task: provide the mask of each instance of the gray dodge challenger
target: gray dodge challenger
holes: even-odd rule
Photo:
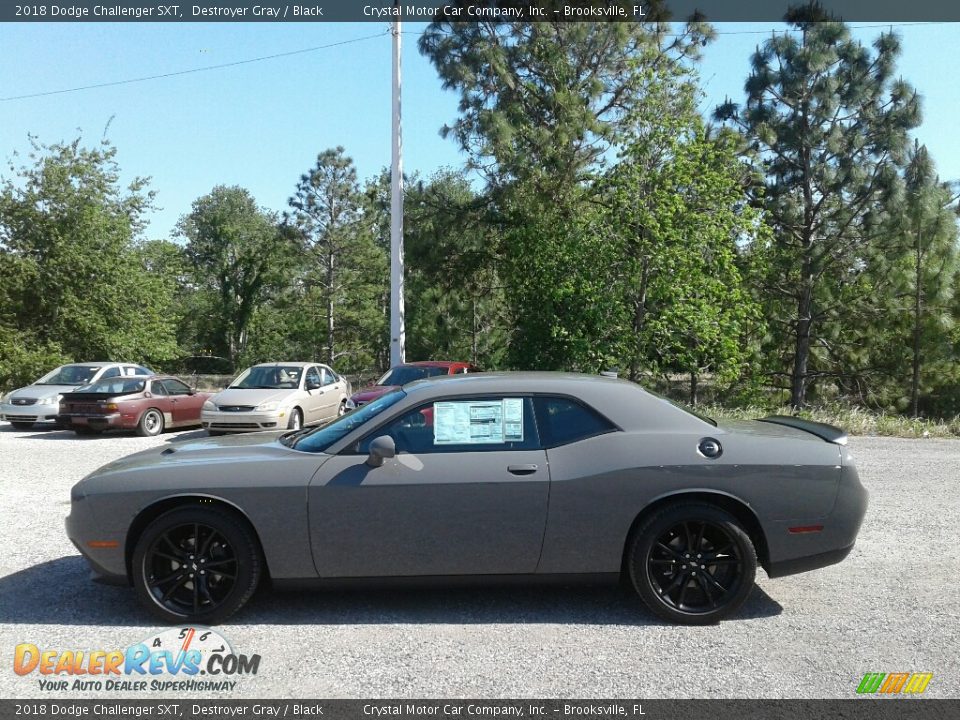
[[[361,580],[416,582],[471,578],[490,583],[508,579],[578,581],[625,580],[655,614],[675,623],[708,624],[735,613],[752,590],[758,563],[773,578],[840,562],[852,549],[868,500],[840,429],[791,417],[716,424],[626,381],[614,378],[558,373],[491,373],[432,378],[408,384],[319,428],[183,441],[137,453],[100,468],[73,486],[66,533],[103,581],[132,585],[145,605],[166,622],[216,624],[244,606],[259,585],[328,587]]]

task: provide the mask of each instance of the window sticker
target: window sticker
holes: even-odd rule
[[[498,444],[523,441],[523,398],[506,398],[502,400],[490,401],[486,400],[453,402],[439,402],[434,404],[434,444],[439,445],[470,444]]]

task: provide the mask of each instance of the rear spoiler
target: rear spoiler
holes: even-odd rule
[[[838,427],[793,416],[772,415],[758,421],[765,422],[791,427],[810,433],[828,442],[840,445],[846,445],[848,437],[846,432]]]

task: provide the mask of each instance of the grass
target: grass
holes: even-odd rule
[[[862,408],[841,406],[824,406],[801,411],[798,415],[804,418],[840,427],[852,435],[871,435],[913,438],[951,438],[960,437],[960,415],[950,419],[919,419],[870,411]],[[698,406],[697,411],[717,419],[757,419],[773,414],[792,415],[790,408],[771,409],[758,406],[732,408],[713,405]]]

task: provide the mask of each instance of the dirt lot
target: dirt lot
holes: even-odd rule
[[[321,592],[316,594],[260,593],[247,609],[219,629],[239,652],[262,655],[259,674],[242,678],[224,697],[341,697],[364,696],[439,697],[851,697],[865,672],[934,672],[926,696],[960,697],[959,525],[960,441],[854,438],[850,442],[872,502],[855,550],[844,563],[815,572],[771,581],[761,574],[757,588],[738,618],[711,628],[664,626],[628,595],[616,589],[501,589]],[[137,603],[132,590],[92,584],[85,565],[63,533],[70,485],[98,466],[128,453],[200,433],[170,433],[151,440],[122,434],[88,439],[53,430],[14,431],[4,423],[0,428],[0,653],[0,697],[102,697],[105,691],[54,695],[39,689],[37,674],[21,678],[12,671],[13,646],[26,641],[58,651],[126,648],[159,630]],[[144,697],[119,691],[115,697]]]

